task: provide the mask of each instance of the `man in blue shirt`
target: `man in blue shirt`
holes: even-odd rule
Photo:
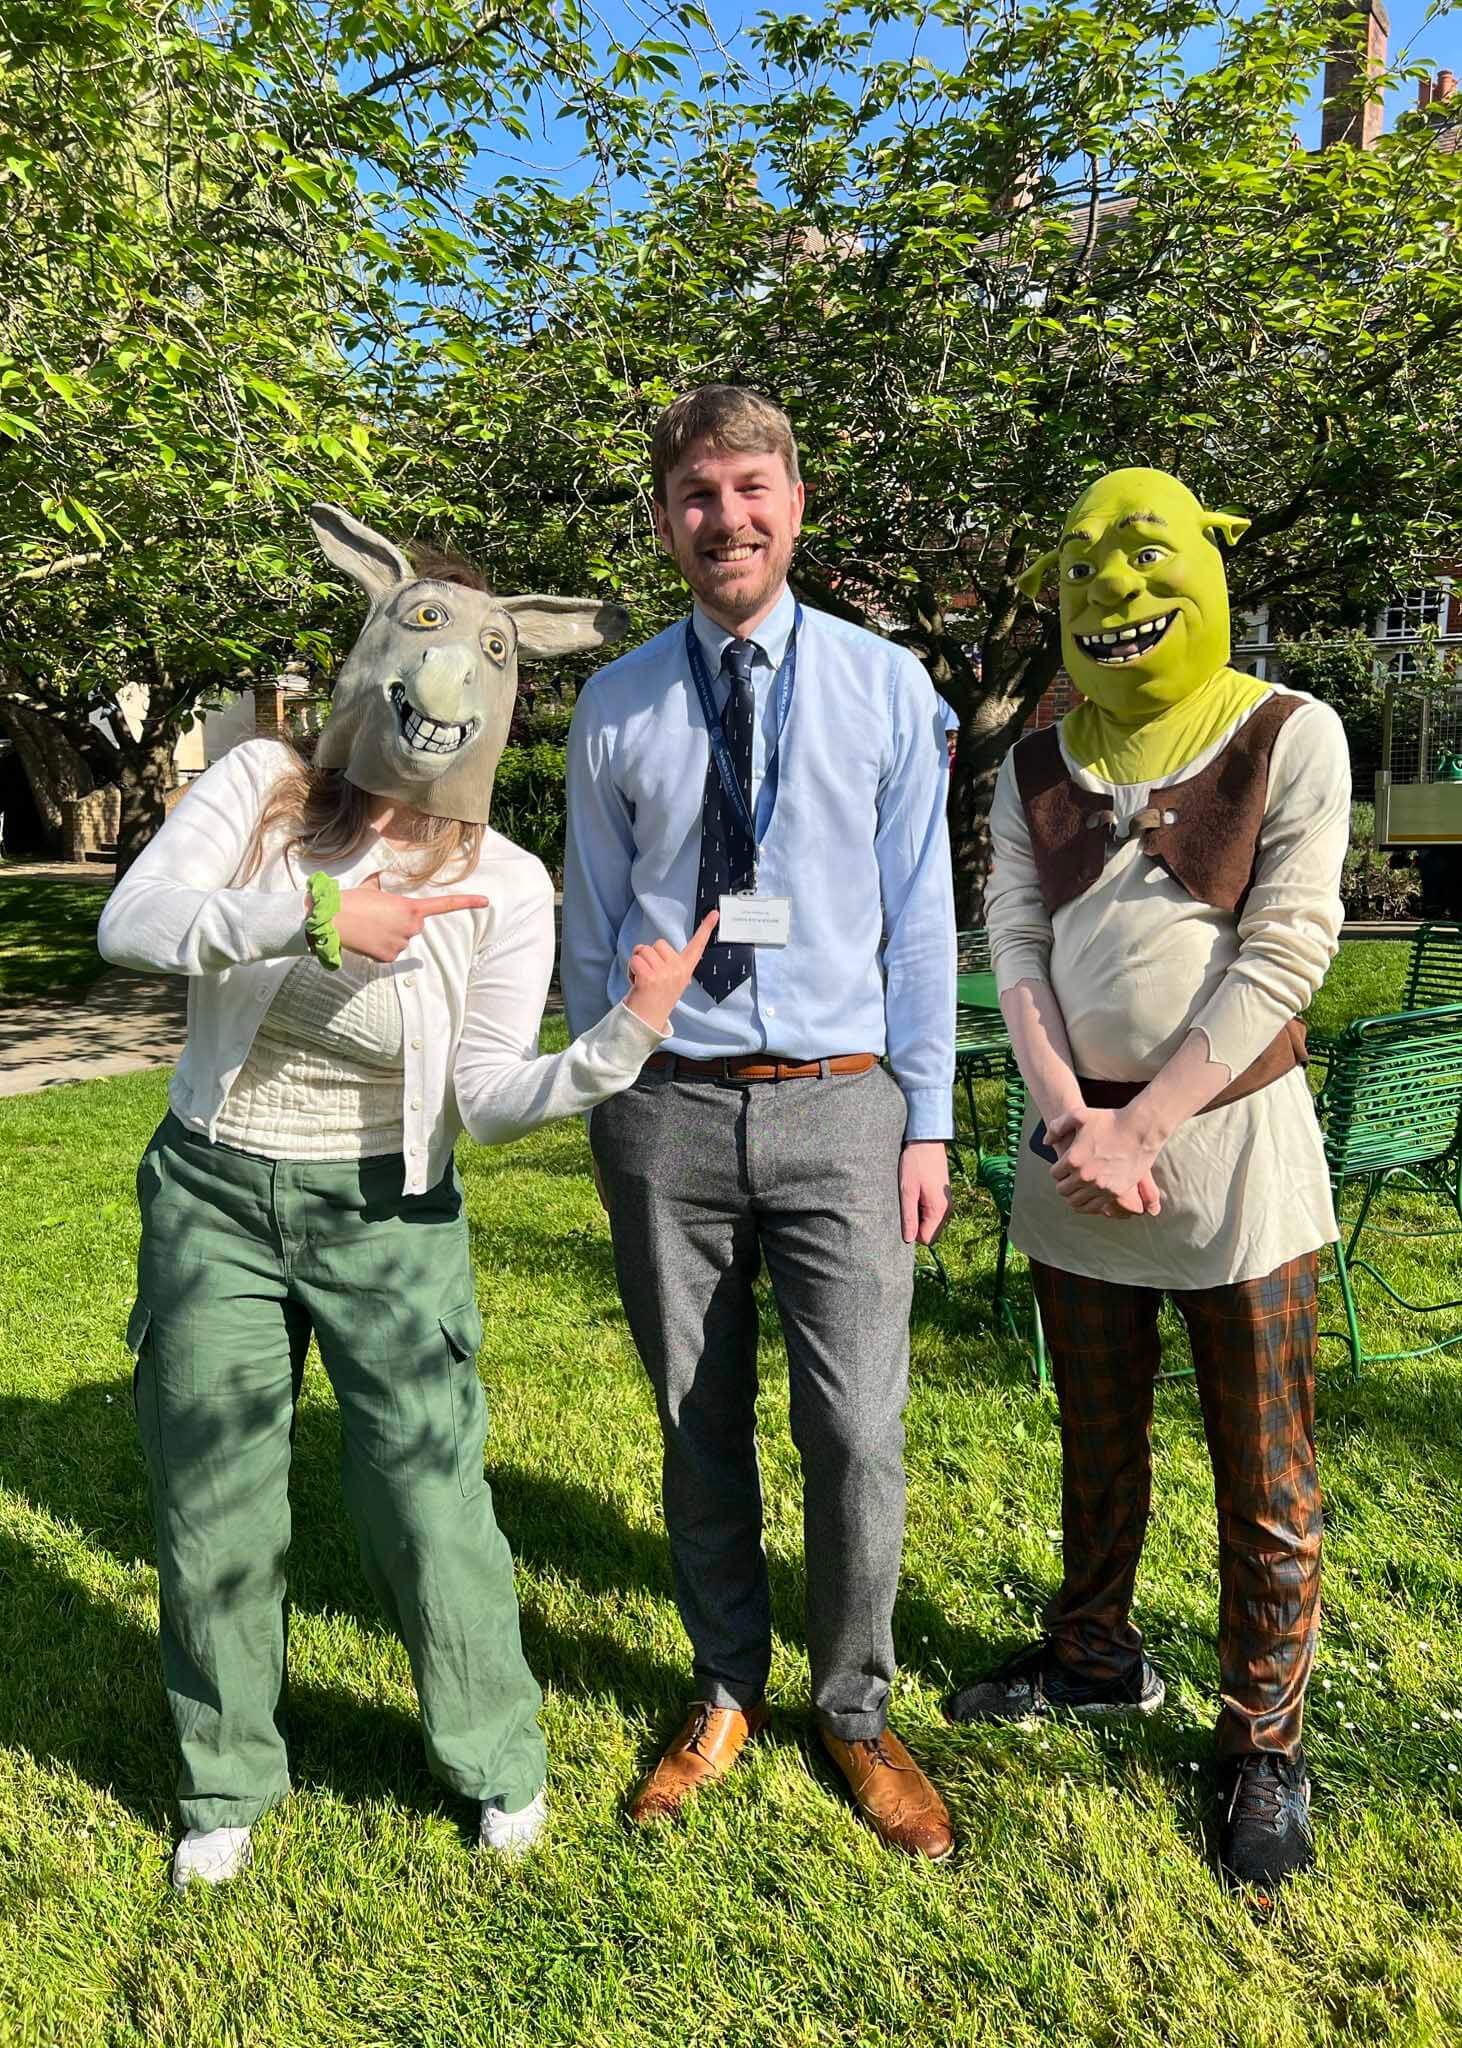
[[[905,1500],[902,1455],[914,1241],[931,1242],[948,1213],[955,956],[944,724],[921,664],[888,641],[796,603],[786,581],[805,501],[791,425],[779,408],[743,389],[712,385],[677,399],[657,424],[652,452],[656,528],[695,596],[694,614],[599,673],[581,695],[570,737],[562,976],[570,1027],[577,1035],[623,997],[637,944],[681,946],[707,914],[719,912],[717,934],[638,1084],[592,1114],[590,1136],[629,1324],[655,1390],[664,1440],[664,1501],[679,1606],[695,1655],[691,1714],[634,1797],[636,1820],[665,1819],[725,1770],[765,1720],[771,1632],[755,1429],[758,1270],[765,1259],[787,1339],[792,1431],[803,1464],[807,1633],[818,1731],[865,1817],[891,1845],[938,1860],[955,1841],[940,1798],[886,1722]]]

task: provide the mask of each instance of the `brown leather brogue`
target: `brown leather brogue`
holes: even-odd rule
[[[820,1728],[822,1743],[848,1784],[858,1811],[885,1843],[913,1855],[940,1862],[952,1854],[956,1844],[952,1824],[941,1797],[900,1740],[887,1728],[878,1738],[845,1742]]]
[[[730,1770],[745,1743],[766,1725],[769,1710],[763,1701],[743,1711],[695,1701],[687,1719],[638,1788],[628,1808],[629,1819],[641,1824],[673,1819],[700,1786],[721,1779]]]

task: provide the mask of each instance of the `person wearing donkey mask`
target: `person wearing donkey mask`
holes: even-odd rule
[[[1155,1711],[1165,1695],[1129,1616],[1150,1495],[1150,1433],[1161,1295],[1169,1294],[1187,1323],[1216,1486],[1220,1545],[1220,1868],[1266,1895],[1314,1858],[1301,1723],[1318,1622],[1321,1520],[1313,1437],[1317,1251],[1336,1235],[1328,1175],[1304,1069],[1302,1010],[1319,987],[1338,942],[1351,784],[1344,728],[1329,707],[1233,670],[1223,554],[1249,522],[1207,509],[1174,477],[1138,467],[1105,475],[1079,498],[1055,548],[1021,578],[1027,596],[1059,578],[1063,659],[1082,701],[1059,725],[1021,738],[1002,764],[992,810],[993,867],[985,905],[1002,1006],[1031,1101],[1017,1169],[1011,1238],[1029,1256],[1061,1408],[1064,1574],[1042,1640],[953,1697],[955,1721]]]
[[[367,592],[370,612],[335,684],[331,713],[312,760],[272,739],[241,744],[201,776],[114,891],[98,929],[99,950],[117,965],[189,976],[189,1037],[137,1178],[142,1217],[137,1301],[127,1330],[157,1534],[164,1672],[183,1757],[173,1884],[228,1881],[250,1863],[252,1826],[289,1788],[279,1714],[285,1667],[284,1585],[292,1417],[312,1333],[341,1405],[343,1484],[367,1576],[410,1655],[431,1769],[479,1807],[480,1845],[512,1856],[529,1848],[545,1821],[540,1695],[522,1655],[511,1562],[484,1477],[485,1405],[474,1362],[481,1335],[454,1144],[460,1131],[492,1144],[601,1101],[628,1085],[661,1041],[715,922],[707,918],[683,949],[637,948],[624,999],[558,1056],[533,1056],[554,956],[553,887],[543,866],[488,825],[492,786],[512,714],[518,664],[604,644],[627,629],[623,612],[592,600],[494,596],[471,567],[448,557],[418,562],[335,506],[315,506],[311,523],[324,554]]]

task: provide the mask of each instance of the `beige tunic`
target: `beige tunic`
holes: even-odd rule
[[[993,867],[986,902],[993,961],[1001,994],[1026,978],[1051,984],[1065,1020],[1077,1071],[1093,1078],[1142,1082],[1155,1076],[1195,1027],[1205,1032],[1212,1057],[1238,1074],[1314,996],[1336,951],[1342,914],[1338,885],[1349,832],[1350,772],[1344,729],[1333,709],[1307,698],[1275,738],[1254,883],[1239,917],[1193,900],[1134,839],[1122,838],[1093,887],[1051,916],[1043,905],[1010,755],[1002,765],[992,808]],[[1305,1074],[1299,1070],[1229,1106],[1192,1117],[1173,1134],[1153,1170],[1164,1200],[1160,1216],[1114,1219],[1077,1212],[1055,1190],[1049,1165],[1028,1149],[1037,1111],[1029,1111],[1017,1172],[1011,1239],[1027,1255],[1062,1269],[1127,1285],[1194,1290],[1254,1277],[1334,1239],[1335,1220],[1320,1137]],[[1067,761],[1079,783],[1111,795],[1119,830],[1163,783],[1112,786]],[[1165,782],[1185,781],[1226,745],[1242,718],[1207,752]]]

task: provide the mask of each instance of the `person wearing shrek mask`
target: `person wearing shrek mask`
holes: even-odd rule
[[[1237,542],[1249,522],[1205,507],[1174,477],[1135,467],[1103,476],[1079,498],[1054,547],[1021,578],[1027,596],[1059,580],[1063,660],[1083,701],[1056,726],[1021,738],[1001,767],[992,810],[993,867],[985,904],[1002,1007],[1031,1100],[1018,1165],[1010,1235],[1030,1259],[1062,1414],[1064,1575],[1041,1640],[953,1697],[954,1720],[1154,1712],[1165,1696],[1130,1614],[1150,1495],[1150,1431],[1161,1297],[1169,1295],[1188,1325],[1216,1486],[1220,1545],[1220,1864],[1228,1878],[1270,1891],[1313,1859],[1301,1731],[1318,1615],[1321,1520],[1312,1431],[1317,1251],[1336,1235],[1328,1176],[1304,1070],[1303,1010],[1334,957],[1342,915],[1338,885],[1349,829],[1349,764],[1342,723],[1326,705],[1234,671],[1222,546]]]

